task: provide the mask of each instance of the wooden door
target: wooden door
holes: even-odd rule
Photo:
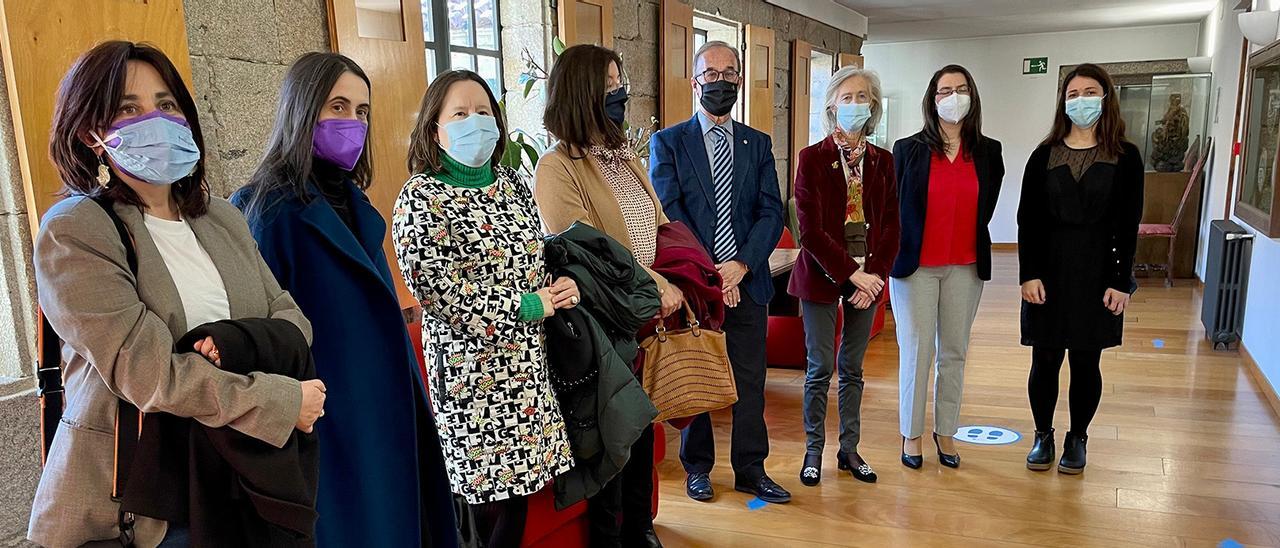
[[[51,127],[56,90],[67,71],[77,58],[98,43],[108,40],[125,40],[151,43],[167,55],[190,88],[191,70],[182,0],[0,0],[0,40],[20,167],[33,237],[38,231],[39,219],[56,200],[62,184],[56,170],[48,159],[48,138]]]
[[[840,68],[851,65],[857,66],[859,68],[865,68],[864,56],[850,53],[840,53],[838,56],[838,68]]]
[[[365,8],[367,0],[329,0],[330,35],[334,50],[351,58],[363,68],[371,82],[371,124],[370,141],[374,179],[367,192],[372,203],[382,214],[389,227],[394,203],[409,175],[406,164],[409,139],[416,121],[419,105],[427,86],[421,7],[418,1],[401,0],[398,12]],[[417,304],[398,275],[393,275],[402,306],[406,308]],[[384,247],[392,272],[399,272],[388,229]]]
[[[807,145],[809,137],[810,108],[812,93],[812,45],[798,38],[792,45],[790,103],[791,123],[789,139],[791,148],[790,152],[788,189],[783,198],[788,201],[794,193],[794,184],[799,152]]]
[[[613,0],[559,0],[558,15],[559,36],[566,47],[581,44],[593,44],[613,49],[614,42]]]
[[[774,121],[774,74],[775,32],[770,28],[754,25],[745,25],[745,50],[744,90],[746,118],[745,122],[752,127],[772,136]]]
[[[659,116],[661,127],[669,127],[691,118],[693,101],[691,80],[693,76],[692,58],[693,54],[693,8],[679,0],[662,0],[660,15],[661,21],[659,42],[663,45],[659,48],[659,64],[661,73],[659,94],[660,100]]]

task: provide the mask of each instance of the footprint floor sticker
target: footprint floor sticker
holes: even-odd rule
[[[1013,430],[995,426],[984,426],[974,425],[960,427],[954,437],[958,441],[982,445],[1002,445],[1015,443],[1021,439],[1021,434]]]

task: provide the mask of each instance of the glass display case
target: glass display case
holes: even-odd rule
[[[1247,122],[1245,129],[1243,152],[1243,163],[1235,211],[1239,218],[1270,237],[1280,236],[1280,215],[1276,215],[1277,201],[1275,186],[1277,171],[1277,154],[1280,147],[1280,42],[1267,47],[1250,56],[1247,70],[1248,86]]]
[[[1120,85],[1116,87],[1121,110],[1121,116],[1125,123],[1127,139],[1138,147],[1142,158],[1148,158],[1146,149],[1149,132],[1148,125],[1151,104],[1151,84],[1140,84]]]
[[[1147,127],[1145,154],[1147,168],[1160,172],[1178,172],[1189,171],[1195,162],[1194,155],[1198,153],[1207,134],[1211,83],[1211,75],[1207,74],[1154,75],[1150,90],[1150,106]]]

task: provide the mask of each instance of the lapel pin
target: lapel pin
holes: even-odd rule
[[[743,139],[743,143],[744,145],[748,144],[748,141],[745,139]]]
[[[839,168],[838,161],[834,162],[833,162],[831,166],[833,169],[837,169]]]

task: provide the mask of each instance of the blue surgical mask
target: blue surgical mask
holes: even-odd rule
[[[480,114],[473,114],[464,119],[449,123],[443,126],[450,144],[445,149],[446,153],[455,160],[469,167],[478,168],[488,164],[491,160],[500,135],[494,116]]]
[[[168,185],[192,174],[201,156],[186,120],[158,111],[154,111],[145,115],[129,119],[112,126],[105,137],[99,137],[96,132],[91,133],[98,145],[102,147],[117,169],[134,178],[153,185]]]
[[[1095,96],[1091,97],[1079,97],[1065,101],[1065,112],[1074,125],[1086,129],[1093,127],[1099,119],[1102,113],[1103,96]]]
[[[847,133],[856,133],[862,130],[872,114],[871,108],[870,104],[854,103],[836,105],[836,120],[840,130]]]

